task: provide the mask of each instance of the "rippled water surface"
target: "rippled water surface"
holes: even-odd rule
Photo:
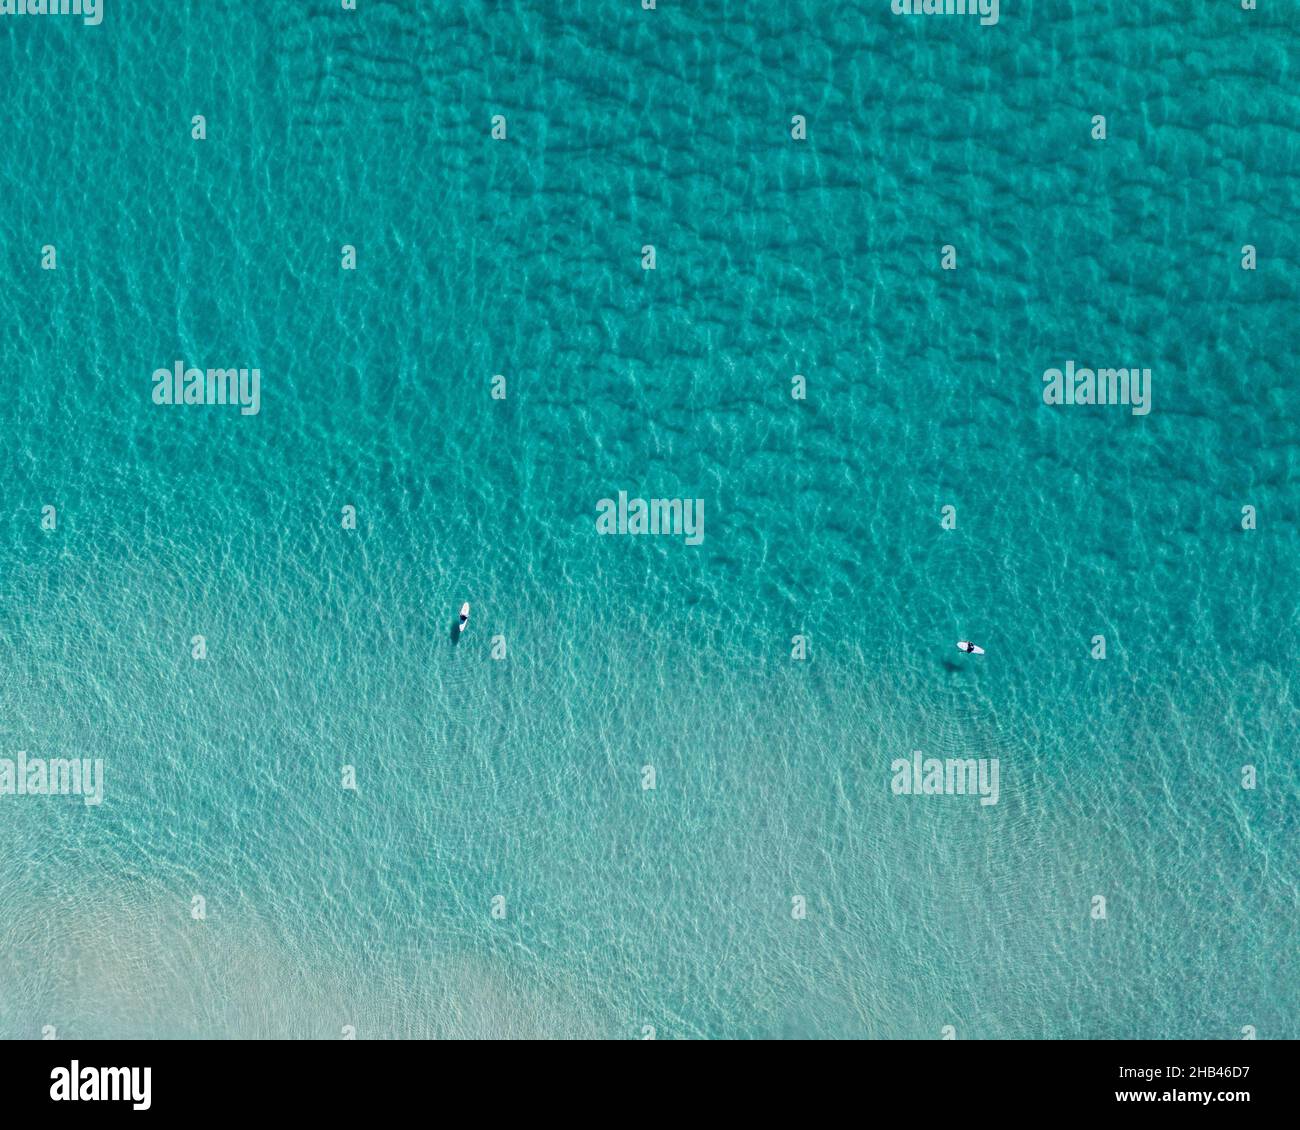
[[[103,758],[106,800],[0,796],[0,1036],[159,1036],[433,1036],[894,1037],[1176,1037],[1300,1037],[1296,632],[1300,537],[1296,202],[1300,198],[1299,29],[1291,6],[1003,0],[1000,23],[891,15],[887,0],[758,2],[375,3],[106,0],[104,23],[0,17],[0,277],[0,756]],[[152,404],[150,373],[176,363],[261,368],[261,412]],[[596,536],[596,501],[618,493],[704,499],[705,539]],[[1000,799],[894,796],[890,764],[912,752],[999,759]],[[1067,363],[1152,369],[1152,409],[1043,405],[1041,373]],[[450,629],[464,599],[474,614],[459,644]]]

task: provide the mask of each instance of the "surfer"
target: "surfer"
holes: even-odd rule
[[[960,651],[970,654],[984,654],[984,649],[969,641],[958,641],[957,645]]]
[[[458,629],[461,633],[465,630],[469,618],[470,608],[469,602],[464,602],[460,610],[459,617]]]

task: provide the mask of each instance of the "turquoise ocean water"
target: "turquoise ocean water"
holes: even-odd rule
[[[103,758],[106,800],[0,796],[0,1036],[134,1037],[543,1036],[776,1037],[988,1038],[1300,1036],[1300,690],[1300,423],[1295,206],[1300,196],[1300,17],[1292,4],[1004,0],[999,23],[892,16],[887,0],[524,3],[298,0],[105,0],[104,22],[0,16],[0,428],[0,756]],[[176,362],[261,368],[261,413],[152,404],[150,375]],[[1067,362],[1152,368],[1152,411],[1043,405],[1041,373]],[[705,499],[705,542],[595,535],[596,500],[618,493]],[[894,796],[889,763],[912,752],[1000,759],[1001,799]],[[450,628],[463,599],[475,610],[459,645]],[[959,637],[987,647],[978,663],[954,650]]]

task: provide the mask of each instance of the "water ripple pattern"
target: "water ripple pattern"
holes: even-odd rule
[[[1300,1036],[1297,630],[1300,559],[1300,385],[1297,381],[1298,28],[1289,4],[1002,0],[1000,22],[892,15],[889,0],[677,3],[365,0],[105,0],[105,22],[0,17],[0,277],[0,757],[102,758],[105,799],[0,795],[0,1037],[315,1037],[642,1037],[799,1037],[986,1038]],[[1042,373],[1065,363],[1152,369],[1152,410],[1044,404]],[[261,370],[261,410],[153,404],[151,373],[176,364]],[[597,501],[618,495],[704,500],[704,539],[597,535]],[[997,758],[999,797],[895,795],[896,762]],[[452,631],[461,601],[474,604],[468,632]]]

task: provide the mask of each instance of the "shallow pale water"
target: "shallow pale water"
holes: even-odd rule
[[[947,1024],[961,1037],[1300,1037],[1296,636],[1300,457],[1295,210],[1300,184],[1295,13],[1279,6],[1004,0],[999,23],[896,17],[880,2],[447,4],[108,0],[102,27],[59,18],[0,18],[8,108],[0,118],[0,515],[0,756],[103,758],[106,800],[0,796],[0,1036],[175,1037],[500,1036],[937,1038]],[[150,374],[175,364],[260,367],[262,411],[152,404]],[[1153,409],[1043,405],[1041,373],[1066,364],[1151,367]],[[618,493],[704,499],[705,539],[596,536],[596,501]],[[1000,760],[1000,799],[894,796],[890,762],[912,752]],[[464,599],[474,615],[458,645],[450,628]]]

